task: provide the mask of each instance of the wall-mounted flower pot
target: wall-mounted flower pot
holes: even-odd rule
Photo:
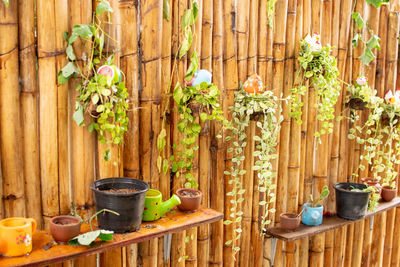
[[[357,191],[350,191],[353,189],[357,189],[362,190],[368,187],[367,185],[358,183],[338,183],[334,185],[335,190],[336,194],[336,204],[337,216],[345,219],[352,220],[362,219],[365,215],[367,210],[369,198],[371,193],[370,191],[361,192]]]
[[[364,102],[362,99],[358,98],[351,98],[347,104],[346,105],[353,109],[358,110],[364,110],[367,104],[367,102]]]
[[[393,189],[389,186],[383,186],[382,188],[381,195],[382,199],[387,202],[391,201],[397,194],[397,188]]]
[[[79,218],[72,216],[64,215],[60,215],[62,216],[57,216],[52,218],[50,221],[50,232],[53,237],[54,240],[59,243],[65,243],[69,241],[71,239],[79,235],[80,233],[81,221]]]
[[[182,204],[178,205],[178,209],[182,211],[195,211],[199,209],[201,203],[202,197],[202,193],[200,190],[191,188],[181,188],[176,191],[176,193],[180,199]]]
[[[299,215],[295,213],[284,213],[280,214],[280,228],[287,231],[293,231],[297,229],[299,227],[301,219],[301,216],[297,216]]]
[[[144,208],[145,195],[149,188],[149,185],[145,182],[137,179],[129,178],[105,178],[94,182],[91,184],[91,188],[94,193],[95,197],[96,210],[108,209],[119,213],[119,215],[107,212],[97,215],[99,228],[107,230],[111,230],[117,233],[131,232],[139,230],[142,219],[142,216]]]
[[[315,207],[311,207],[311,203],[305,203],[303,206],[303,208],[302,223],[306,225],[312,226],[316,226],[322,224],[323,214],[323,205],[317,203]]]

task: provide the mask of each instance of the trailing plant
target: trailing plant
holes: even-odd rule
[[[351,108],[364,107],[366,107],[367,104],[371,102],[374,97],[376,97],[377,91],[369,87],[367,83],[367,78],[364,76],[359,76],[355,81],[355,83],[347,87],[347,90],[349,94],[346,96],[346,101],[350,106]],[[356,106],[352,106],[352,101],[354,104],[358,104],[357,107]]]
[[[114,52],[108,53],[103,52],[106,44],[104,39],[113,40],[102,28],[102,22],[100,18],[105,14],[108,19],[108,23],[110,23],[110,15],[113,11],[108,1],[101,1],[97,6],[96,10],[93,16],[93,20],[91,24],[82,24],[74,25],[71,34],[65,33],[63,38],[67,41],[66,54],[69,62],[64,66],[58,74],[58,81],[61,85],[66,82],[72,77],[77,77],[82,78],[76,89],[79,93],[73,118],[77,125],[84,126],[84,113],[89,114],[92,120],[88,127],[90,132],[95,130],[98,135],[98,140],[102,143],[114,144],[118,145],[122,144],[123,136],[127,130],[128,118],[126,113],[129,107],[127,90],[125,86],[125,82],[121,81],[123,74],[118,67],[113,64],[114,58]],[[82,42],[84,49],[82,55],[83,65],[78,61],[74,50],[73,45],[78,39]],[[104,155],[106,160],[109,158],[109,149]]]
[[[242,185],[240,177],[247,172],[243,168],[243,162],[246,158],[243,154],[244,149],[247,145],[246,139],[247,137],[245,130],[249,125],[251,120],[257,120],[256,125],[261,134],[253,136],[256,145],[253,156],[257,158],[252,170],[257,171],[258,181],[258,191],[266,193],[267,199],[258,203],[264,207],[265,211],[262,217],[261,226],[261,230],[263,233],[270,222],[268,218],[276,209],[269,207],[275,200],[275,195],[273,191],[277,186],[272,182],[276,176],[271,161],[277,157],[276,151],[277,139],[280,128],[280,123],[283,118],[280,114],[280,109],[278,103],[278,98],[270,91],[259,92],[258,90],[254,91],[259,93],[249,93],[246,83],[251,83],[258,84],[257,78],[261,81],[258,76],[252,76],[246,81],[245,86],[235,93],[235,100],[234,105],[230,108],[232,112],[232,123],[228,128],[230,135],[226,137],[225,141],[230,141],[230,146],[227,153],[232,153],[232,165],[229,171],[225,171],[225,174],[230,176],[229,183],[233,185],[231,191],[227,193],[233,206],[229,218],[223,223],[227,225],[235,224],[234,234],[233,239],[226,242],[226,246],[231,244],[235,254],[241,249],[237,245],[237,240],[239,240],[241,235],[240,223],[242,219],[243,212],[240,209],[241,204],[245,190]]]
[[[291,109],[290,116],[294,118],[298,123],[302,123],[301,116],[304,103],[301,99],[305,94],[310,85],[316,89],[316,97],[317,119],[320,122],[319,129],[313,134],[319,139],[322,134],[330,133],[334,130],[332,121],[335,117],[334,112],[334,108],[340,93],[340,88],[338,74],[337,63],[335,57],[330,55],[331,47],[329,46],[322,47],[320,43],[320,37],[318,33],[313,33],[313,36],[307,35],[305,39],[301,41],[301,47],[298,59],[300,66],[296,80],[300,80],[291,91]]]
[[[352,17],[356,25],[357,30],[354,34],[354,38],[352,39],[353,47],[357,47],[360,41],[363,45],[364,49],[362,55],[358,57],[363,63],[365,65],[369,65],[370,62],[375,59],[375,56],[372,51],[375,47],[378,50],[380,50],[380,43],[379,45],[380,40],[379,36],[375,35],[373,30],[369,28],[367,24],[363,19],[359,12],[353,12]],[[362,33],[363,28],[364,28],[368,31],[370,36],[368,40],[366,41],[363,40]],[[373,1],[376,2],[380,2],[378,1]]]
[[[106,209],[102,209],[94,214],[95,215],[91,216],[87,222],[89,224],[91,231],[77,236],[70,240],[68,242],[69,245],[81,245],[92,246],[95,244],[95,240],[98,238],[102,241],[107,241],[112,240],[113,235],[114,231],[102,230],[103,229],[97,230],[93,230],[92,223],[92,221],[95,217],[97,220],[97,216],[101,213],[109,212],[119,216],[119,213],[116,212],[111,210]],[[76,212],[74,215],[79,218],[83,223],[84,221]]]
[[[310,196],[310,207],[316,207],[316,205],[327,197],[329,197],[328,196],[330,192],[328,188],[329,187],[325,185],[322,189],[322,190],[318,198],[314,199],[313,198],[312,193]]]

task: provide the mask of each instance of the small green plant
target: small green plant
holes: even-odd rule
[[[307,91],[309,86],[315,87],[316,93],[317,120],[319,121],[319,128],[314,134],[320,142],[320,135],[330,133],[334,130],[332,121],[335,117],[335,112],[334,108],[340,93],[340,88],[338,76],[339,74],[335,57],[330,55],[331,47],[329,46],[322,47],[320,43],[320,35],[314,32],[312,36],[308,35],[305,39],[301,41],[301,47],[298,59],[300,66],[297,76],[295,85],[291,91],[291,109],[290,116],[294,118],[298,123],[302,123],[301,116],[304,103],[301,99]]]
[[[77,236],[70,240],[68,242],[69,245],[81,245],[92,246],[95,244],[95,240],[98,238],[102,241],[107,241],[112,240],[112,237],[114,232],[113,231],[103,230],[93,230],[92,224],[92,220],[96,218],[97,220],[97,216],[101,213],[109,212],[119,216],[119,213],[106,209],[102,209],[90,217],[87,223],[89,224],[91,231]],[[75,212],[75,216],[79,218],[83,223],[85,221],[76,213]]]
[[[380,50],[380,43],[379,45],[380,40],[379,36],[375,35],[373,30],[368,27],[367,23],[363,20],[362,16],[357,12],[352,13],[352,17],[356,25],[357,30],[354,34],[354,38],[352,39],[353,47],[357,47],[360,41],[363,45],[364,49],[362,55],[358,58],[362,61],[364,65],[369,65],[370,62],[375,59],[375,56],[372,51],[375,48],[379,50]],[[370,34],[370,38],[366,41],[363,40],[363,36],[362,31],[363,28],[366,28]],[[374,2],[380,2],[378,1],[371,1]]]
[[[328,196],[330,192],[328,188],[328,186],[324,186],[322,189],[321,193],[318,198],[314,199],[313,198],[312,193],[310,196],[310,207],[316,207],[316,205],[327,197],[328,197]]]
[[[84,126],[84,113],[89,114],[93,121],[88,125],[88,130],[91,132],[95,130],[98,135],[98,139],[101,143],[105,143],[118,145],[122,144],[123,136],[127,129],[128,122],[127,111],[129,106],[128,99],[128,93],[124,83],[121,79],[123,74],[118,67],[113,64],[114,58],[114,51],[110,54],[104,52],[105,43],[105,39],[112,40],[110,36],[101,28],[102,23],[101,18],[103,13],[106,13],[110,24],[110,15],[113,11],[108,1],[102,1],[97,5],[92,24],[84,24],[74,25],[71,34],[65,33],[64,38],[67,42],[66,54],[69,62],[64,66],[58,74],[58,81],[61,85],[66,82],[72,77],[80,77],[81,81],[76,88],[79,93],[73,118],[77,125]],[[78,39],[82,42],[84,49],[82,55],[83,65],[78,61],[74,50],[73,45]],[[106,160],[109,158],[109,149],[104,156]]]

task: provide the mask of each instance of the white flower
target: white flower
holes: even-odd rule
[[[308,34],[305,39],[305,40],[307,44],[307,49],[310,49],[311,52],[320,52],[322,48],[320,41],[320,35],[316,32],[314,32],[311,37],[309,34]]]
[[[385,100],[389,101],[387,102],[396,106],[400,106],[400,89],[396,89],[394,95],[393,93],[390,89],[385,95]]]
[[[360,76],[356,79],[356,83],[360,86],[364,86],[366,84],[367,80],[365,76]]]
[[[24,241],[26,246],[29,246],[30,245],[32,240],[29,234],[28,233],[25,237],[25,240]]]

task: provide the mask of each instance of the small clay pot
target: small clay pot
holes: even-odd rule
[[[369,186],[375,187],[376,191],[380,193],[381,193],[382,187],[379,183],[379,180],[372,178],[367,177],[365,178],[361,178],[362,183],[367,184]]]
[[[178,209],[182,211],[195,211],[199,209],[201,203],[202,197],[202,193],[200,190],[191,188],[181,188],[176,191],[176,193],[180,199],[182,204],[178,205]]]
[[[64,215],[60,215],[62,216],[57,216],[52,218],[50,221],[50,230],[51,234],[53,237],[53,239],[59,243],[65,243],[67,242],[74,237],[78,236],[80,233],[81,222],[79,218],[72,216]]]
[[[391,201],[396,195],[397,193],[397,188],[393,189],[389,186],[383,186],[382,188],[381,195],[382,199],[387,202]]]
[[[298,228],[300,224],[301,218],[302,217],[297,215],[299,214],[291,213],[284,213],[280,214],[280,228],[284,230],[292,231]]]
[[[359,98],[353,98],[351,99],[350,99],[348,103],[346,105],[353,109],[358,110],[364,110],[367,104],[368,103],[363,101]]]

